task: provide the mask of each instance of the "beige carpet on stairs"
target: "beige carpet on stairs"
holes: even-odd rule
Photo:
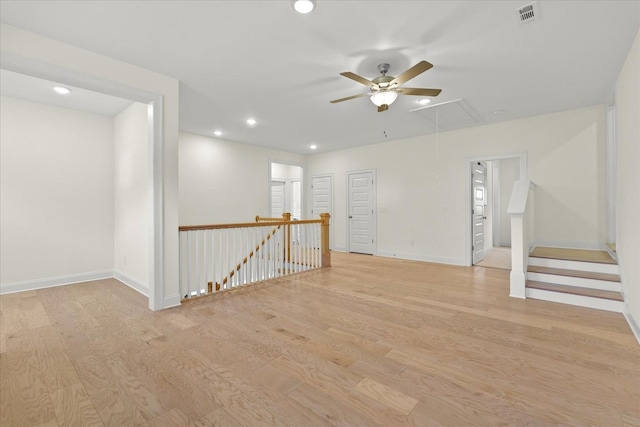
[[[480,262],[474,265],[481,267],[486,267],[510,270],[511,268],[511,247],[494,247],[486,251],[485,259]]]

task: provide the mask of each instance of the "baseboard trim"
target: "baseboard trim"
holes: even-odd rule
[[[465,260],[460,258],[438,257],[432,257],[413,254],[396,253],[383,251],[376,254],[376,255],[381,257],[402,259],[407,260],[427,262],[461,266],[465,266]]]
[[[639,344],[640,344],[640,327],[628,309],[628,307],[625,303],[623,314],[626,320],[629,325],[631,330]]]
[[[0,295],[47,288],[73,284],[92,281],[113,278],[114,274],[113,270],[103,270],[105,271],[100,271],[63,276],[10,283],[0,285]]]
[[[135,290],[146,297],[148,297],[149,291],[148,285],[122,272],[118,271],[114,271],[113,278],[119,281],[125,285]]]

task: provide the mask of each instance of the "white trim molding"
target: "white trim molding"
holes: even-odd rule
[[[31,280],[4,284],[0,285],[0,295],[2,295],[19,292],[42,289],[60,286],[80,283],[113,278],[114,276],[113,270],[104,270],[102,271],[91,272],[48,278]]]
[[[113,278],[119,281],[125,285],[135,290],[144,296],[148,297],[149,292],[149,288],[148,284],[146,284],[122,272],[118,271],[114,271]]]
[[[390,252],[386,251],[380,251],[375,255],[378,256],[388,258],[393,258],[414,261],[434,263],[461,266],[465,266],[465,259],[463,258],[446,257],[432,256],[426,256],[417,254],[397,253]]]

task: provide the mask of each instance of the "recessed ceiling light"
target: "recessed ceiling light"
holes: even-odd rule
[[[417,101],[415,102],[421,105],[426,105],[430,103],[432,99],[424,98]]]
[[[71,91],[71,90],[65,87],[61,86],[56,86],[52,89],[57,93],[62,95],[66,95],[70,93]]]
[[[218,130],[217,130],[213,132],[215,134],[213,135],[220,136],[224,133],[222,131]]]
[[[298,13],[303,14],[307,14],[313,11],[315,7],[315,0],[294,0],[292,3],[293,7]]]
[[[255,119],[251,118],[250,118],[246,120],[246,123],[251,126],[253,126],[258,122]]]
[[[308,147],[312,150],[316,150],[317,149],[317,145],[313,144]]]

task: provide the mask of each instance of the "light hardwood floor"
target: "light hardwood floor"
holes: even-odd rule
[[[640,424],[640,347],[620,314],[533,300],[508,298],[508,270],[447,266],[333,252],[333,267],[309,272],[194,301],[174,309],[151,313],[145,298],[113,279],[0,297],[0,426],[81,426],[98,425],[203,426],[207,425],[286,426],[342,425],[347,426],[546,426],[557,425],[632,426]]]

